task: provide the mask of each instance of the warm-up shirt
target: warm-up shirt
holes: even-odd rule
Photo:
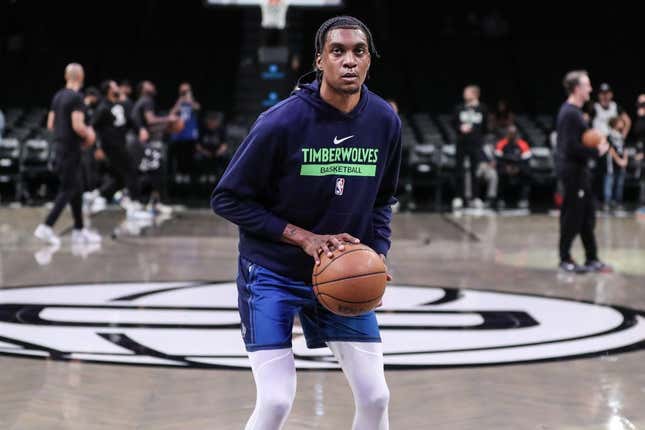
[[[393,197],[397,184],[401,154],[401,124],[399,118],[386,102],[363,86],[359,103],[351,113],[342,113],[320,98],[318,82],[303,86],[286,99],[259,116],[248,136],[238,149],[212,195],[211,206],[216,213],[240,227],[239,253],[246,259],[295,280],[310,282],[314,260],[299,247],[280,241],[288,222],[317,234],[349,233],[379,253],[387,254],[390,246],[391,205],[397,201]]]
[[[54,112],[54,129],[53,133],[57,157],[61,158],[74,157],[80,157],[81,151],[82,139],[72,127],[72,113],[76,111],[84,113],[86,109],[84,104],[82,95],[78,92],[68,88],[63,88],[56,93],[52,101],[50,110]]]
[[[598,149],[586,147],[582,142],[582,135],[589,127],[583,116],[581,109],[572,104],[565,102],[561,107],[557,117],[556,124],[557,139],[556,154],[558,170],[569,168],[586,168],[589,159],[598,157]]]
[[[482,145],[484,136],[486,132],[487,122],[487,108],[482,103],[472,106],[462,103],[457,105],[453,114],[453,119],[452,121],[457,133],[458,139],[458,144],[475,145]],[[472,126],[472,130],[468,133],[462,133],[461,128],[462,124],[468,124]]]
[[[121,146],[125,147],[126,143],[126,134],[128,129],[129,123],[124,105],[120,102],[113,103],[105,98],[98,106],[93,117],[93,126],[100,140],[102,145],[115,146]]]

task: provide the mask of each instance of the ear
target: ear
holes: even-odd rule
[[[316,53],[316,66],[319,71],[321,71],[323,70],[322,61],[322,56],[319,52],[317,55]]]

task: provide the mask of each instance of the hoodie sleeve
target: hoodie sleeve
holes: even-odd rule
[[[391,144],[391,150],[385,168],[386,169],[378,191],[374,207],[372,213],[372,222],[374,231],[373,247],[376,252],[380,254],[387,255],[391,242],[390,238],[391,234],[391,229],[390,224],[392,216],[392,211],[391,206],[398,201],[394,197],[398,183],[399,172],[401,161],[401,124],[399,119],[397,125],[397,129],[395,137]]]
[[[276,165],[280,162],[282,149],[280,146],[281,136],[277,128],[264,117],[260,117],[238,149],[212,194],[211,199],[211,206],[214,212],[245,230],[272,240],[279,241],[288,222],[270,212],[262,203],[262,196],[268,194],[264,192],[270,185],[272,177],[277,169]]]

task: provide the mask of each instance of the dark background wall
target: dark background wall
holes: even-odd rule
[[[431,2],[347,0],[342,10],[308,10],[300,13],[304,44],[301,48],[304,64],[311,64],[314,32],[325,18],[341,13],[352,14],[364,20],[372,30],[382,58],[375,61],[368,86],[382,95],[398,99],[405,111],[447,112],[458,99],[464,84],[474,82],[482,86],[484,100],[491,104],[500,97],[508,98],[516,111],[553,112],[563,97],[560,80],[568,69],[583,68],[588,70],[595,85],[607,80],[614,87],[617,99],[631,111],[637,94],[645,91],[643,31],[633,6],[608,9],[525,3],[514,6],[439,6]],[[157,0],[93,2],[39,1],[0,1],[0,106],[22,106],[47,105],[53,92],[63,83],[62,76],[64,65],[74,60],[86,66],[87,84],[96,84],[105,77],[127,78],[135,82],[145,78],[158,82],[159,106],[171,105],[179,80],[191,81],[200,100],[209,108],[230,111],[236,82],[244,10],[230,7],[206,8],[200,0],[166,1]]]

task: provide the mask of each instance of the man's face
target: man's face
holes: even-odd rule
[[[585,102],[590,100],[590,95],[592,91],[592,88],[589,77],[587,75],[583,75],[579,80],[579,84],[575,87],[575,93]]]
[[[191,93],[191,88],[189,84],[181,84],[179,88],[179,94],[182,96],[186,96],[190,91]]]
[[[218,118],[208,118],[206,122],[206,127],[210,130],[214,130],[218,128],[220,124],[220,122]]]
[[[152,97],[156,96],[156,88],[154,84],[150,82],[147,82],[144,87],[144,93]]]
[[[605,91],[598,94],[599,103],[604,107],[606,107],[609,105],[613,98],[613,93],[610,91]]]
[[[109,88],[108,95],[108,96],[111,101],[115,101],[119,99],[120,89],[116,82],[112,81],[111,80]]]
[[[337,92],[345,94],[353,94],[358,93],[366,78],[371,62],[366,35],[359,29],[347,29],[337,28],[328,32],[326,41],[323,48],[323,52],[318,56],[316,62],[317,66],[323,73],[322,79],[331,88]]]
[[[130,97],[132,90],[131,86],[126,84],[123,84],[119,86],[119,89],[120,93],[124,94],[125,96]]]
[[[95,106],[98,101],[97,97],[93,95],[89,95],[85,97],[84,100],[86,106]]]
[[[507,132],[507,138],[510,140],[512,140],[516,138],[517,136],[517,130],[515,126],[509,126]]]
[[[463,97],[465,102],[467,103],[471,103],[477,100],[479,95],[476,89],[472,87],[466,87],[464,90]]]

